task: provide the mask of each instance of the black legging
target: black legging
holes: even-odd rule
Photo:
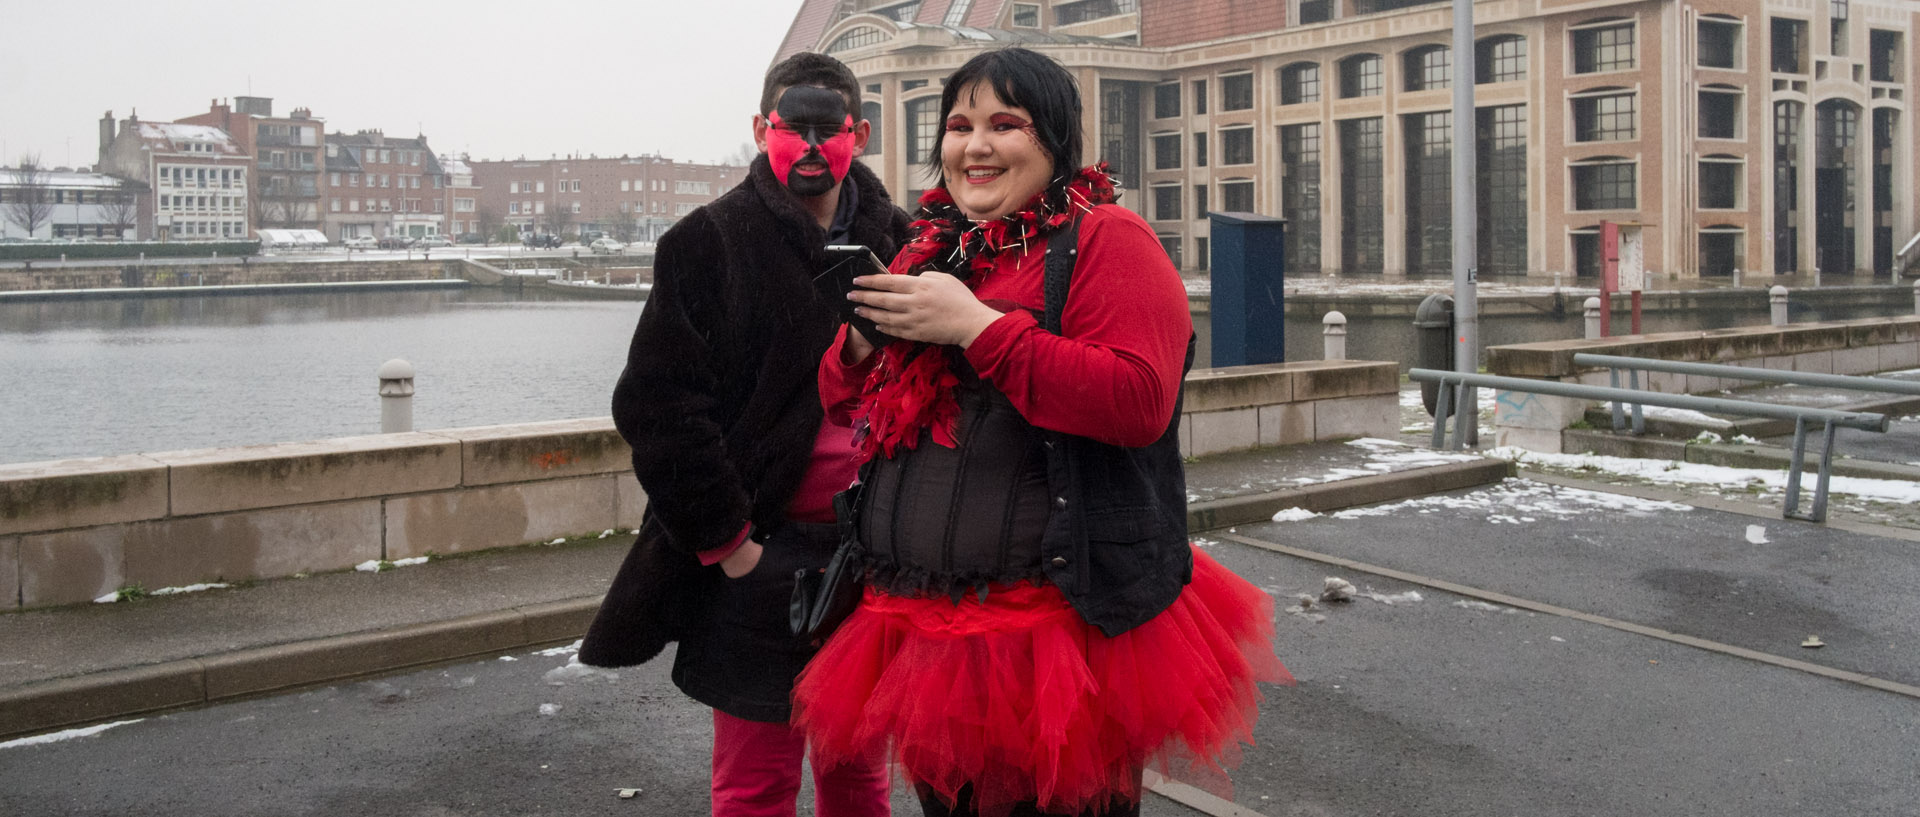
[[[972,805],[972,790],[970,785],[962,787],[958,793],[955,806],[950,809],[933,793],[923,787],[917,790],[924,817],[970,817],[977,814]],[[1071,817],[1138,817],[1140,813],[1140,802],[1115,799],[1104,810],[1088,809]],[[1056,813],[1043,812],[1032,802],[1016,804],[1008,817],[1062,817]]]

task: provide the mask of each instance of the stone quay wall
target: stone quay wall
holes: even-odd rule
[[[97,289],[151,289],[190,286],[233,286],[279,284],[306,284],[453,279],[466,277],[467,266],[462,260],[449,258],[440,260],[336,261],[277,261],[257,260],[211,263],[172,263],[165,259],[144,263],[128,262],[138,273],[129,277],[121,265],[59,267],[53,264],[37,264],[31,269],[12,268],[0,269],[0,292]]]
[[[1582,340],[1568,340],[1490,347],[1487,352],[1489,374],[1608,386],[1610,370],[1575,366],[1573,355],[1586,353],[1843,375],[1865,375],[1920,367],[1920,315],[1829,322],[1651,334]],[[1548,452],[1562,452],[1562,431],[1584,416],[1595,401],[1502,391],[1496,396],[1495,443]],[[1643,388],[1673,394],[1694,394],[1753,385],[1750,381],[1705,376],[1642,372]]]
[[[235,582],[348,569],[362,563],[541,543],[638,527],[647,500],[631,473],[630,451],[608,417],[0,466],[0,611],[83,603],[136,586],[148,591],[218,581]],[[1391,435],[1397,428],[1397,376],[1392,362],[1317,361],[1196,371],[1187,380],[1180,438],[1185,455],[1366,435]]]

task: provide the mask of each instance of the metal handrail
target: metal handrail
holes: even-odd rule
[[[1620,387],[1620,370],[1628,371],[1628,389],[1639,389],[1638,371],[1672,373],[1849,390],[1920,396],[1920,382],[1869,377],[1744,367],[1684,361],[1674,361],[1607,355],[1579,353],[1572,358],[1576,366],[1609,367],[1611,387]],[[1644,411],[1639,403],[1631,403],[1632,427],[1635,434],[1645,433]],[[1616,431],[1624,430],[1626,425],[1621,404],[1615,401],[1611,406],[1612,427]]]
[[[1708,412],[1787,420],[1795,423],[1795,437],[1782,516],[1816,522],[1824,521],[1831,470],[1831,458],[1835,433],[1841,426],[1885,433],[1889,419],[1883,414],[1762,403],[1750,401],[1682,395],[1563,382],[1416,368],[1408,372],[1411,381],[1440,383],[1432,443],[1434,448],[1446,447],[1445,427],[1452,408],[1453,391],[1479,387],[1603,402],[1641,404]],[[1812,513],[1803,516],[1797,512],[1808,422],[1823,422],[1825,445],[1822,452]],[[1452,447],[1459,448],[1458,434]]]

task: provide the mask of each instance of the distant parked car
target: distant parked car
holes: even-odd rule
[[[559,248],[562,244],[562,238],[557,235],[542,233],[527,233],[522,236],[522,243],[529,248],[538,249],[549,248]]]
[[[457,235],[456,242],[460,244],[480,244],[485,241],[485,237],[481,233],[468,232]]]
[[[595,254],[618,254],[624,251],[625,245],[615,239],[603,237],[593,240],[590,245],[591,252]]]
[[[412,236],[400,235],[391,235],[378,239],[378,247],[381,249],[405,249],[413,245],[416,239]]]
[[[368,236],[361,236],[352,238],[345,239],[342,243],[344,247],[350,250],[366,250],[375,249],[378,245],[378,241],[374,237]]]
[[[412,245],[413,248],[420,249],[428,249],[453,246],[454,242],[446,236],[437,234],[422,237],[416,240]]]

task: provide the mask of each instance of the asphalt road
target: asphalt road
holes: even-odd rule
[[[1364,593],[1353,602],[1277,612],[1279,652],[1301,683],[1270,690],[1257,738],[1235,778],[1238,803],[1268,817],[1351,815],[1911,815],[1920,796],[1920,701],[1899,685],[1920,683],[1920,605],[1914,544],[1796,523],[1514,483],[1373,509],[1374,515],[1262,524],[1202,538],[1208,553],[1272,593],[1283,608],[1340,575]],[[542,677],[567,659],[526,654],[153,718],[68,742],[0,749],[0,814],[45,815],[676,815],[705,813],[707,713],[672,690],[661,662],[620,675],[550,686]],[[1525,600],[1495,605],[1433,586],[1442,581]],[[1148,815],[1197,814],[1163,799],[1149,798]],[[1319,556],[1286,555],[1229,537],[1308,551]],[[1810,672],[1823,667],[1861,674],[1851,681]],[[632,801],[615,798],[620,786],[645,790]],[[1798,646],[1810,634],[1828,645],[1815,651]],[[918,813],[901,797],[897,813]]]

